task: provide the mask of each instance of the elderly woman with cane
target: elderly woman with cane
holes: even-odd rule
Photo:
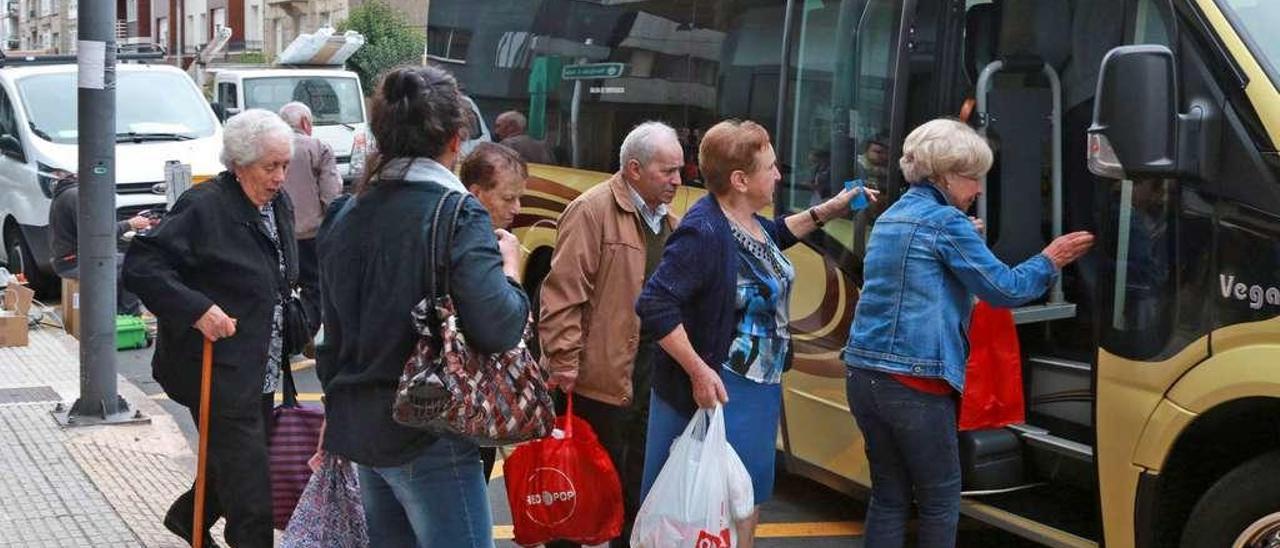
[[[225,124],[222,160],[228,170],[184,193],[156,228],[134,239],[124,263],[125,283],[159,319],[158,345],[153,359],[153,374],[170,398],[196,412],[201,402],[201,361],[205,340],[214,341],[208,420],[200,434],[208,446],[206,476],[209,489],[200,531],[194,531],[195,490],[183,493],[171,506],[164,520],[165,528],[191,542],[199,533],[205,546],[212,546],[207,528],[222,515],[226,517],[225,539],[233,546],[272,547],[272,503],[268,467],[267,426],[282,366],[287,366],[286,333],[287,300],[298,277],[297,251],[293,231],[293,209],[286,195],[280,192],[292,153],[292,129],[272,112],[254,109],[235,116]],[[314,307],[310,317],[319,317]]]

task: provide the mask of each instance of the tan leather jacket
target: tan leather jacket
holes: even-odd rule
[[[635,208],[628,186],[618,173],[605,183],[595,186],[570,203],[560,218],[556,246],[549,273],[541,288],[541,315],[539,330],[545,368],[551,371],[578,370],[575,392],[595,400],[619,406],[628,406],[632,401],[632,370],[639,340],[639,320],[633,308],[642,288],[646,260],[645,243],[637,225]],[[674,228],[675,220],[669,213],[664,221]]]

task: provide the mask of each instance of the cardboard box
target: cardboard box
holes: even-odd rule
[[[78,280],[74,279],[63,278],[61,288],[62,302],[61,300],[60,315],[66,332],[74,337],[78,339],[80,330],[80,296]]]
[[[28,342],[28,315],[34,296],[34,291],[27,287],[19,284],[10,283],[4,291],[0,308],[0,347],[26,346]]]

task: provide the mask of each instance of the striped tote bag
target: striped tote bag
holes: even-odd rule
[[[299,405],[290,366],[286,365],[283,369],[284,390],[282,403],[274,409],[272,424],[269,429],[269,462],[273,511],[273,524],[276,529],[284,530],[312,474],[308,461],[315,453],[320,439],[324,422],[324,410],[314,406]]]

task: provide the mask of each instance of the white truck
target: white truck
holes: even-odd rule
[[[335,155],[339,171],[345,182],[350,183],[360,169],[360,165],[351,166],[353,154],[357,159],[364,159],[363,149],[367,143],[367,118],[363,92],[359,78],[355,73],[338,67],[324,68],[229,68],[213,69],[213,100],[228,117],[251,108],[259,108],[276,112],[286,103],[297,101],[307,104],[313,113],[313,136],[330,145]]]
[[[3,232],[3,256],[9,271],[24,273],[34,288],[45,293],[56,291],[57,280],[52,272],[48,222],[55,181],[67,173],[74,173],[78,168],[77,69],[74,58],[57,58],[16,60],[9,58],[0,65],[0,228]],[[221,125],[199,89],[186,73],[170,65],[122,62],[117,65],[116,138],[116,206],[120,220],[165,204],[164,171],[166,161],[175,160],[192,166],[193,181],[206,180],[220,172]]]

